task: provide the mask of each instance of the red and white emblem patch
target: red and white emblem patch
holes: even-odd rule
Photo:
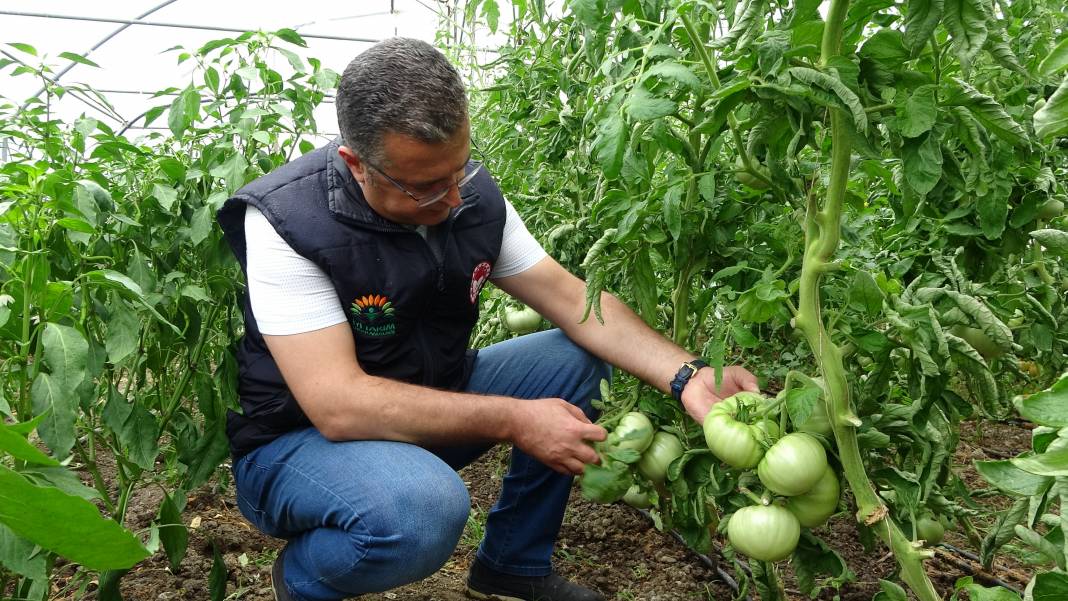
[[[477,301],[481,288],[487,280],[491,271],[491,265],[488,261],[483,261],[476,266],[473,271],[470,287],[470,302],[474,305]]]

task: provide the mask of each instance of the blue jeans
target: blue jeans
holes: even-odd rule
[[[388,590],[429,576],[447,561],[461,536],[470,510],[469,494],[456,471],[481,456],[494,445],[477,444],[431,449],[401,442],[365,440],[330,443],[313,427],[286,434],[244,456],[233,464],[238,506],[247,519],[266,534],[288,540],[284,557],[285,583],[293,597],[303,601],[338,600],[364,593]],[[491,568],[518,575],[545,575],[551,571],[551,557],[572,484],[572,476],[556,473],[514,447],[499,499],[490,511],[477,557]],[[611,376],[609,366],[575,345],[559,330],[550,330],[502,342],[479,351],[466,391],[527,399],[560,397],[581,408],[591,420],[597,416],[589,401],[599,397],[598,383]]]

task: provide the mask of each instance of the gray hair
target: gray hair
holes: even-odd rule
[[[451,139],[467,121],[468,116],[465,90],[459,74],[444,55],[429,44],[420,40],[396,37],[384,40],[358,55],[345,69],[338,86],[336,105],[339,127],[343,141],[361,157],[382,164],[384,157],[381,139],[389,132],[405,135],[427,143],[440,143]]]

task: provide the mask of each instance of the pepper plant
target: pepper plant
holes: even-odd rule
[[[175,569],[184,555],[188,538],[180,516],[188,492],[208,481],[229,453],[225,429],[225,410],[236,407],[236,365],[230,349],[240,333],[238,268],[214,223],[214,212],[237,187],[314,146],[307,137],[317,131],[312,112],[336,84],[337,74],[289,49],[305,43],[292,29],[212,41],[198,49],[173,48],[179,62],[196,62],[189,82],[160,91],[142,114],[120,125],[85,115],[67,124],[56,117],[50,106],[57,98],[75,95],[114,119],[119,117],[104,96],[83,85],[56,83],[52,63],[27,44],[11,44],[18,54],[0,62],[7,75],[40,79],[45,91],[39,98],[0,104],[0,135],[7,138],[13,156],[0,169],[0,309],[0,410],[8,419],[0,431],[0,476],[4,481],[0,514],[0,593],[11,588],[19,599],[47,599],[59,556],[71,561],[63,569],[68,589],[85,591],[99,570],[100,599],[119,599],[118,582],[125,570],[162,545]],[[163,488],[157,519],[148,531],[132,533],[123,528],[132,494],[147,485]],[[166,131],[131,137],[136,128],[165,119]],[[88,59],[65,52],[63,58],[94,66]],[[274,66],[280,58],[288,68],[285,76]],[[86,474],[87,487],[74,474]]]

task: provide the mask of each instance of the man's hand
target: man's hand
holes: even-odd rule
[[[598,462],[598,456],[588,441],[604,441],[607,434],[605,429],[591,422],[579,408],[558,397],[523,401],[518,399],[514,431],[512,442],[518,447],[555,471],[566,474],[579,475],[583,472],[585,464]]]
[[[737,366],[723,367],[721,385],[717,390],[715,379],[715,369],[711,367],[702,368],[696,372],[684,388],[681,396],[683,405],[687,412],[699,423],[703,423],[704,418],[714,404],[740,391],[759,392],[759,386],[756,376],[744,368]]]

